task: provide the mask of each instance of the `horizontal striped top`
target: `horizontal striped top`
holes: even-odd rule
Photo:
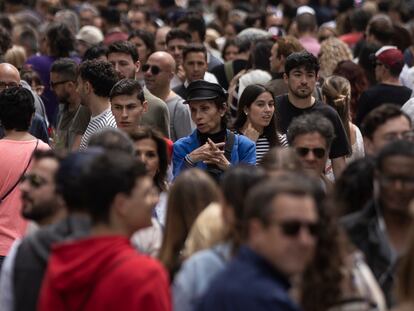
[[[79,150],[84,150],[87,148],[90,137],[104,128],[111,127],[117,128],[116,122],[110,108],[109,108],[97,116],[91,118],[86,130],[82,137],[80,146]]]

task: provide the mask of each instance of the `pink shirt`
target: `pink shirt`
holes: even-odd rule
[[[13,186],[20,177],[27,164],[36,145],[36,140],[26,141],[20,141],[5,139],[0,139],[0,197],[4,196]],[[6,256],[13,241],[17,238],[21,238],[25,233],[27,222],[21,215],[21,210],[22,206],[20,189],[17,185],[14,189],[0,205],[0,256]],[[37,150],[47,150],[51,148],[39,139]]]
[[[306,50],[310,53],[314,55],[317,58],[320,50],[320,45],[317,39],[313,37],[309,36],[305,36],[300,38],[299,37],[299,41],[305,49]]]

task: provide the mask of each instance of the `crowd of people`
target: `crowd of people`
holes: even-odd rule
[[[171,310],[386,311],[414,310],[414,98],[414,4],[396,0],[282,1],[250,0],[239,1],[129,0],[3,0],[0,5],[0,195],[0,309],[5,311],[52,310]]]

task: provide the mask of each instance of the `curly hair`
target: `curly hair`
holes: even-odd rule
[[[79,68],[80,77],[81,77],[83,81],[88,81],[92,85],[94,92],[97,96],[104,97],[109,97],[112,87],[116,84],[118,80],[118,76],[115,70],[111,64],[107,62],[98,60],[89,60],[82,63]]]
[[[344,42],[339,39],[334,37],[331,37],[322,42],[319,54],[320,70],[319,74],[323,79],[331,75],[339,62],[345,60],[352,60],[353,57],[350,49]]]
[[[70,57],[70,52],[74,50],[75,46],[75,38],[72,32],[66,24],[62,23],[53,23],[48,26],[46,33],[46,36],[51,56],[58,57]]]

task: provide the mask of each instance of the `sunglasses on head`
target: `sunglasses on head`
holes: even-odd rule
[[[309,152],[312,152],[315,156],[316,157],[320,159],[324,157],[326,152],[327,151],[323,148],[311,148],[301,147],[297,147],[296,150],[297,154],[301,157],[305,157]]]
[[[315,237],[318,235],[320,228],[319,224],[317,223],[304,222],[292,220],[293,221],[287,221],[279,223],[275,223],[281,228],[282,233],[286,236],[290,237],[294,237],[298,236],[298,235],[302,229],[302,228],[306,228],[308,232],[311,236]]]
[[[161,70],[160,67],[156,66],[157,65],[152,65],[152,66],[148,64],[146,64],[142,66],[142,70],[143,72],[147,72],[150,68],[151,72],[152,73],[150,74],[155,75],[159,74]]]
[[[47,183],[47,180],[35,174],[26,174],[22,176],[21,181],[21,182],[28,181],[32,187],[37,188],[39,188]]]

